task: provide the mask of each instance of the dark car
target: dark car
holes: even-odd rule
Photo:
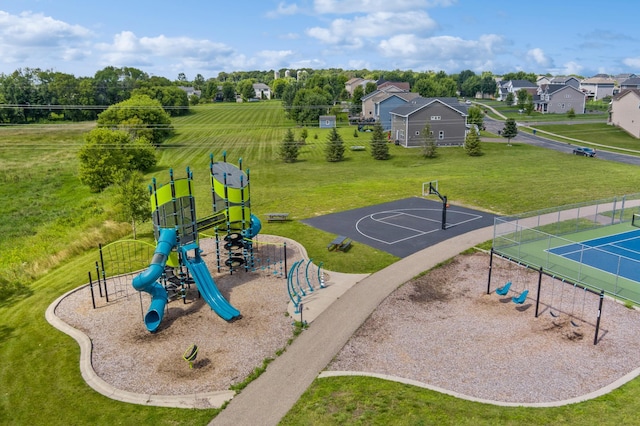
[[[573,154],[575,155],[579,155],[587,157],[595,157],[597,152],[593,149],[586,147],[577,147],[573,149]]]

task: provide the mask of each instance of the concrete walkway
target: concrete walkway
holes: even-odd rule
[[[354,333],[389,294],[401,285],[421,273],[473,246],[492,239],[493,235],[493,226],[467,233],[453,238],[409,256],[386,268],[364,278],[350,288],[323,311],[283,354],[274,360],[263,374],[240,393],[229,404],[210,424],[215,425],[277,425],[280,421]]]

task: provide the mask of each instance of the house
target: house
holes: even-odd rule
[[[178,88],[186,92],[188,98],[189,98],[194,95],[198,97],[202,96],[201,95],[201,90],[197,90],[193,87],[182,86],[178,86]]]
[[[640,138],[640,89],[627,89],[612,97],[611,106],[609,114],[608,123],[624,130],[635,138]]]
[[[535,106],[535,110],[542,113],[560,113],[564,114],[572,109],[577,114],[584,114],[586,106],[586,95],[577,88],[571,85],[561,84],[550,84],[539,87],[537,93],[533,98],[533,102]]]
[[[349,94],[350,97],[353,96],[354,91],[356,87],[361,86],[364,90],[368,82],[369,83],[374,83],[376,82],[372,80],[368,80],[361,78],[359,78],[355,77],[357,78],[352,78],[348,80],[345,84],[345,89]]]
[[[419,97],[402,106],[397,108],[390,112],[391,118],[391,136],[397,144],[406,147],[421,147],[424,143],[424,135],[421,134],[424,128],[428,124],[438,146],[456,145],[460,146],[464,144],[465,138],[470,128],[467,124],[467,106],[459,102],[457,98],[425,98]]]
[[[623,73],[615,76],[614,75],[614,79],[620,87],[627,80],[631,78],[635,78],[639,76],[633,73]]]
[[[630,77],[622,82],[621,84],[620,82],[620,92],[621,92],[628,89],[640,89],[640,78],[638,77]]]
[[[390,127],[390,116],[387,114],[396,107],[406,103],[413,99],[419,97],[419,94],[406,91],[397,91],[396,86],[386,86],[367,95],[362,98],[362,119],[366,121],[380,121],[387,131]]]
[[[533,96],[536,92],[538,88],[538,85],[527,80],[510,80],[508,81],[501,81],[498,86],[499,87],[498,92],[499,97],[498,100],[502,101],[506,100],[506,96],[511,92],[516,100],[517,98],[517,92],[524,88],[527,92]]]
[[[255,92],[255,97],[259,99],[271,99],[271,91],[269,86],[263,83],[256,83],[252,85]]]
[[[580,80],[577,78],[573,76],[555,76],[557,77],[553,77],[550,81],[549,84],[556,85],[569,85],[574,87],[579,90],[580,84]]]
[[[320,116],[319,117],[319,128],[335,128],[336,126],[336,116],[334,115],[322,115]]]
[[[606,97],[610,97],[614,95],[615,85],[615,81],[607,76],[598,75],[590,78],[585,79],[580,82],[580,90],[586,93],[588,99],[593,100],[598,100]]]

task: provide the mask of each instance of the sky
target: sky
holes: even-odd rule
[[[498,75],[522,70],[539,74],[591,76],[597,74],[640,73],[640,35],[636,15],[629,0],[579,1],[538,0],[534,2],[491,0],[219,0],[102,0],[0,0],[0,73],[9,74],[18,69],[37,68],[90,77],[107,66],[138,68],[148,74],[175,80],[181,72],[191,81],[198,73],[206,79],[216,77],[221,72],[310,68],[315,69],[444,71],[449,74],[469,69],[479,74],[486,70]]]

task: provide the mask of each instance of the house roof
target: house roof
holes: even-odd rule
[[[581,81],[581,84],[604,85],[614,85],[614,81],[607,77],[590,77],[592,78],[588,78]]]
[[[550,85],[545,85],[547,86],[543,88],[546,92],[548,94],[552,94],[559,91],[564,90],[573,90],[580,93],[584,95],[584,93],[576,88],[572,86],[564,84],[548,84]]]
[[[550,81],[551,84],[566,84],[566,82],[572,79],[579,81],[576,77],[572,76],[555,76],[557,77],[553,77]]]
[[[466,116],[468,112],[468,107],[464,104],[460,103],[458,99],[454,97],[430,98],[417,97],[405,105],[400,106],[391,111],[390,114],[406,117],[426,107],[427,106],[437,102],[445,105],[454,110],[459,112],[461,115]]]
[[[263,83],[254,83],[253,86],[254,89],[261,90],[270,90],[269,86]]]
[[[612,101],[617,101],[624,97],[625,96],[630,94],[634,94],[638,97],[640,98],[640,89],[635,88],[633,89],[626,89],[617,94],[618,95],[613,96]]]
[[[537,86],[536,84],[531,82],[527,80],[510,80],[511,86],[515,88],[536,88]],[[506,83],[509,84],[509,82]]]
[[[620,83],[622,87],[623,86],[640,86],[640,77],[632,77],[630,78],[629,78]]]
[[[358,83],[362,81],[365,81],[361,78],[355,77],[350,79],[345,83],[351,85]]]
[[[385,88],[390,87],[394,87],[400,90],[410,91],[410,83],[406,82],[396,82],[386,81],[378,85],[378,89],[382,90]]]

